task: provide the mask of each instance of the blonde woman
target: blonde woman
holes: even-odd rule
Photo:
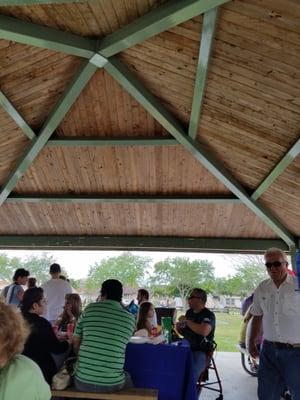
[[[58,329],[63,332],[67,332],[67,325],[71,323],[72,324],[76,325],[78,319],[82,311],[82,302],[80,296],[77,294],[73,293],[71,294],[66,294],[65,297],[65,304],[63,309],[63,313],[59,316],[54,325],[58,326]]]
[[[14,307],[0,302],[0,399],[45,400],[51,399],[51,393],[48,385],[45,381],[38,365],[28,358],[20,354],[23,349],[25,341],[29,333],[29,329],[22,317],[21,313]]]

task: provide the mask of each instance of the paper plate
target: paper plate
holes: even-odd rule
[[[148,342],[149,340],[149,338],[147,337],[136,336],[132,336],[129,341],[130,343],[143,344]]]

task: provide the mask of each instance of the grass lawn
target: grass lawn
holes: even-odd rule
[[[215,340],[218,345],[217,350],[220,351],[237,352],[238,350],[236,346],[238,342],[241,323],[242,321],[241,315],[237,313],[228,314],[224,313],[215,313],[216,317],[216,327]]]

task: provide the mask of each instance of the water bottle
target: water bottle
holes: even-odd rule
[[[170,342],[170,333],[166,328],[164,331],[164,339],[166,344],[169,344]]]

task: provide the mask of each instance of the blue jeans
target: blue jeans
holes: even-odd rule
[[[289,390],[293,400],[300,400],[300,380],[299,376],[300,366],[300,348],[277,348],[272,342],[264,341],[260,355],[260,358],[258,374],[258,396],[259,400],[280,400],[281,396],[285,389]]]
[[[131,376],[125,370],[125,382],[122,384],[110,386],[103,386],[95,384],[87,383],[80,381],[75,375],[74,380],[74,385],[76,390],[80,391],[97,393],[100,392],[112,392],[120,390],[124,388],[129,388],[133,387],[133,382],[132,384]]]
[[[195,380],[195,382],[197,382],[200,375],[204,370],[206,365],[206,353],[202,351],[194,351],[192,352],[193,358],[193,368]]]

